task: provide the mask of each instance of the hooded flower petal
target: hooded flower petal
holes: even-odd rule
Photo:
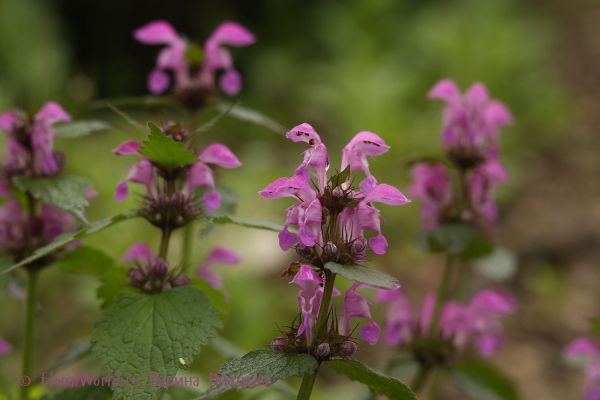
[[[23,126],[23,120],[19,117],[18,113],[13,110],[8,110],[0,115],[0,129],[8,133],[12,133],[18,129]]]
[[[374,156],[383,154],[390,149],[381,138],[373,132],[364,131],[358,133],[348,144],[342,151],[342,157],[341,170],[343,171],[349,164],[351,172],[358,171],[364,171],[368,177],[359,184],[360,188],[363,193],[367,194],[377,185],[377,181],[371,174],[369,168],[368,156]]]
[[[390,205],[402,205],[411,202],[396,188],[386,184],[380,184],[371,190],[368,195],[364,198],[364,202],[368,203],[371,202],[379,202]]]
[[[204,194],[203,199],[204,206],[207,211],[210,212],[216,211],[220,206],[221,197],[220,193],[216,190],[215,183],[214,172],[205,164],[201,162],[197,162],[191,166],[187,177],[183,187],[183,193],[188,196],[193,196],[195,187],[199,187],[212,188],[212,191]]]
[[[224,168],[235,168],[241,166],[240,162],[233,152],[227,147],[224,145],[216,143],[208,146],[200,155],[198,159],[204,163],[208,163],[217,165]]]
[[[322,144],[321,138],[317,133],[312,126],[304,122],[303,124],[296,126],[289,132],[286,135],[288,138],[295,142],[303,141],[310,144],[311,146],[316,145]]]
[[[204,49],[207,66],[212,69],[223,69],[227,70],[232,68],[231,56],[228,50],[222,47],[222,45],[229,45],[237,47],[242,47],[252,44],[255,40],[254,35],[242,26],[234,22],[222,22],[215,30],[207,40],[204,45]]]
[[[144,262],[148,264],[152,264],[157,260],[157,256],[147,243],[142,242],[133,244],[125,254],[122,259],[123,263],[140,262]]]
[[[444,100],[448,102],[453,101],[460,101],[460,92],[458,86],[453,80],[445,79],[435,84],[428,94],[428,99],[437,99]]]
[[[440,213],[444,213],[453,201],[452,190],[448,173],[444,165],[440,163],[436,164],[418,163],[411,170],[413,181],[409,188],[410,195],[422,202],[420,213],[423,221],[423,227],[426,229],[433,229],[441,223],[440,218],[445,217]]]
[[[115,149],[114,148],[113,153],[116,155],[120,155],[137,154],[141,146],[138,142],[134,141],[128,141],[121,144]]]
[[[181,40],[177,32],[169,22],[162,20],[158,20],[149,23],[134,31],[133,35],[136,40],[144,44],[154,45],[163,44],[169,44],[175,41]]]
[[[345,336],[350,335],[352,329],[351,324],[351,319],[355,317],[369,318],[371,322],[361,328],[361,335],[364,340],[368,341],[370,345],[376,344],[379,338],[380,328],[374,321],[371,316],[370,307],[370,302],[364,297],[356,293],[356,290],[363,288],[374,288],[370,286],[356,281],[347,291],[344,300],[340,314],[339,323],[339,334]]]
[[[145,185],[146,187],[147,196],[153,197],[157,195],[157,191],[152,164],[148,161],[140,161],[131,166],[125,180],[119,182],[115,195],[115,199],[120,202],[127,198],[129,193],[129,190],[127,186],[127,182],[140,183]]]
[[[223,287],[221,278],[219,274],[215,273],[212,269],[215,264],[236,265],[241,262],[241,257],[234,251],[223,246],[218,246],[213,248],[204,261],[198,268],[197,272],[197,276],[207,281],[212,288],[222,289]]]
[[[41,108],[34,118],[34,124],[31,131],[31,144],[36,168],[46,174],[51,174],[57,172],[59,168],[53,155],[52,151],[54,139],[56,135],[56,130],[51,126],[55,123],[61,121],[66,122],[71,121],[70,115],[65,112],[60,105],[54,102],[48,102]]]
[[[596,359],[600,359],[600,348],[596,340],[592,338],[579,338],[569,344],[563,351],[563,356],[569,359],[584,358],[588,359],[588,361]]]

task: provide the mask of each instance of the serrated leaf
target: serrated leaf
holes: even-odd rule
[[[475,400],[518,400],[518,395],[514,385],[510,379],[506,377],[490,363],[482,360],[471,360],[459,363],[454,368],[452,372],[451,378],[455,386]]]
[[[340,360],[325,362],[328,367],[339,374],[347,376],[350,380],[359,382],[367,385],[372,392],[385,396],[391,400],[417,400],[415,394],[411,391],[409,387],[402,382],[396,379],[373,370],[361,363],[355,360],[350,361]]]
[[[78,120],[80,121],[75,121],[58,125],[59,124],[55,125],[59,137],[68,138],[74,138],[87,135],[95,131],[111,129],[112,127],[108,122],[100,120]]]
[[[101,275],[114,266],[114,260],[103,252],[89,246],[79,246],[69,253],[57,263],[61,269],[69,272],[86,273],[96,275]]]
[[[446,224],[429,231],[419,233],[419,243],[424,251],[439,252],[447,251],[449,254],[460,255],[466,249],[468,245],[476,236],[476,231],[472,226],[458,223],[454,224]]]
[[[153,123],[149,122],[150,133],[148,140],[144,140],[138,153],[150,159],[168,170],[173,170],[179,167],[197,162],[198,161],[193,152],[185,149],[185,145],[180,142],[176,142],[165,134]]]
[[[325,268],[336,274],[340,275],[349,280],[356,281],[372,286],[383,289],[390,290],[397,288],[399,284],[397,279],[383,272],[372,270],[362,267],[350,265],[342,265],[330,262],[325,264]]]
[[[116,301],[118,294],[123,292],[138,293],[140,292],[130,285],[130,280],[127,274],[129,269],[126,267],[116,267],[110,269],[100,276],[101,285],[97,290],[97,297],[103,301],[102,307],[104,308]]]
[[[234,224],[245,227],[252,228],[267,230],[276,232],[280,232],[284,227],[283,225],[271,221],[263,220],[249,220],[235,217],[231,216],[224,216],[212,219],[212,222],[219,225],[230,224]],[[293,232],[292,228],[289,232]]]
[[[98,385],[100,386],[91,385],[87,385],[80,388],[63,390],[51,398],[47,394],[43,396],[40,400],[83,400],[81,399],[90,400],[106,400],[110,398],[111,394],[110,388],[107,386]]]
[[[343,183],[347,181],[349,177],[351,172],[350,169],[350,165],[349,165],[341,172],[331,177],[331,181],[332,187],[340,186]]]
[[[287,130],[284,126],[273,120],[267,117],[263,114],[257,111],[247,108],[239,106],[231,107],[231,103],[223,102],[217,103],[217,108],[221,111],[225,111],[229,109],[228,115],[243,121],[249,122],[266,127],[275,132],[281,134],[285,134]]]
[[[68,245],[87,236],[107,228],[115,224],[141,215],[142,214],[138,211],[126,215],[122,214],[112,217],[105,218],[94,222],[86,226],[74,231],[68,232],[56,238],[53,242],[34,251],[32,255],[15,264],[10,267],[0,271],[0,276],[22,266],[26,265]]]
[[[114,400],[123,398],[141,400],[155,400],[161,395],[161,387],[149,384],[150,373],[157,373],[159,377],[175,377],[181,365],[180,357],[190,366],[194,356],[200,353],[200,348],[208,343],[208,339],[216,336],[215,328],[222,328],[218,310],[212,305],[208,297],[199,289],[187,286],[170,289],[153,296],[133,293],[121,293],[116,303],[106,307],[96,325],[97,330],[92,338],[93,350],[102,369],[119,372],[121,376],[139,377],[139,386],[121,386],[113,387]]]
[[[70,176],[46,178],[31,178],[23,176],[17,176],[13,178],[13,182],[18,189],[22,191],[31,193],[36,199],[40,199],[45,203],[54,205],[70,213],[77,218],[85,223],[88,223],[83,210],[89,205],[89,197],[84,189],[91,189],[92,186],[90,182],[83,178]]]
[[[305,375],[312,374],[318,367],[317,361],[312,357],[306,354],[292,354],[276,352],[271,350],[257,350],[249,353],[240,358],[232,360],[224,364],[224,365],[218,373],[219,378],[224,377],[251,377],[256,376],[261,377],[267,377],[269,386],[281,379],[287,379],[294,376],[300,377]],[[219,386],[214,385],[194,400],[202,400],[212,398],[234,389],[241,389],[249,386],[224,385]]]

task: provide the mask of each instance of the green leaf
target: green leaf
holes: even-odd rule
[[[257,350],[249,353],[240,358],[232,360],[224,364],[224,365],[218,373],[219,378],[226,377],[232,377],[237,378],[258,376],[262,378],[267,377],[269,386],[281,379],[287,379],[294,376],[300,377],[305,375],[312,374],[318,367],[317,361],[312,357],[306,354],[292,354],[276,352],[271,350]],[[202,400],[212,398],[234,389],[241,389],[251,386],[223,385],[218,386],[212,385],[208,390],[194,400]]]
[[[372,392],[385,396],[391,400],[416,400],[417,398],[407,385],[396,379],[373,370],[361,363],[355,360],[350,361],[340,360],[325,362],[328,367],[339,374],[347,376],[350,380],[359,382],[367,385]]]
[[[230,224],[234,224],[245,227],[252,228],[267,230],[276,232],[280,232],[284,227],[283,225],[273,222],[264,220],[251,220],[243,219],[231,216],[224,216],[212,219],[212,222],[219,225]],[[289,232],[294,232],[291,228]]]
[[[54,205],[70,213],[77,218],[85,223],[88,223],[84,213],[84,208],[89,205],[88,196],[84,190],[92,187],[91,183],[85,179],[78,177],[69,176],[46,178],[31,178],[23,176],[15,176],[13,181],[17,188],[24,192],[30,192],[36,199],[40,199],[45,203]]]
[[[452,372],[451,378],[455,386],[475,400],[518,400],[518,395],[516,389],[511,380],[506,377],[491,364],[482,360],[471,360],[457,364],[454,368]]]
[[[18,263],[10,267],[0,271],[0,276],[22,266],[26,265],[68,245],[87,236],[107,228],[115,224],[141,215],[142,214],[138,211],[126,215],[120,214],[116,216],[102,219],[74,231],[68,232],[56,238],[55,241],[34,251],[32,255],[22,260]]]
[[[460,260],[466,261],[478,259],[488,256],[494,251],[494,244],[488,239],[479,235],[477,235],[467,244],[465,249],[459,254]]]
[[[138,293],[140,291],[130,285],[130,280],[128,276],[128,267],[116,267],[110,269],[100,276],[101,285],[97,290],[97,297],[103,301],[102,307],[104,308],[116,301],[119,293],[124,292]]]
[[[59,137],[68,138],[74,138],[87,135],[95,131],[111,129],[112,127],[108,122],[99,120],[78,120],[80,121],[75,121],[58,125],[56,125],[57,132]]]
[[[347,181],[349,177],[351,172],[350,169],[350,165],[348,165],[344,171],[343,171],[338,174],[331,177],[331,182],[333,187],[339,186],[343,183]]]
[[[399,285],[397,279],[385,273],[378,271],[368,269],[364,267],[349,265],[342,265],[331,262],[325,264],[325,268],[336,274],[340,275],[349,280],[356,281],[372,286],[383,289],[390,290],[397,288]]]
[[[139,154],[147,157],[168,170],[173,170],[179,167],[197,162],[198,161],[193,152],[186,150],[184,143],[176,142],[165,134],[153,123],[149,122],[150,134],[148,140],[143,141]]]
[[[92,338],[93,350],[102,369],[117,371],[124,377],[139,377],[139,386],[121,386],[113,387],[114,400],[123,398],[141,400],[155,400],[161,395],[161,386],[150,385],[150,373],[158,373],[158,379],[176,376],[178,369],[182,367],[180,357],[190,366],[194,356],[200,353],[200,347],[207,344],[209,338],[216,336],[215,328],[222,328],[222,324],[218,317],[220,313],[210,302],[209,298],[199,289],[186,286],[167,290],[154,296],[134,293],[121,293],[116,303],[106,307],[96,325],[97,330]]]
[[[44,395],[40,400],[83,400],[81,399],[90,400],[106,400],[110,398],[111,394],[109,386],[96,385],[87,385],[77,389],[70,389],[64,390],[60,392],[51,398],[50,398],[48,394]]]
[[[471,225],[457,223],[446,224],[430,231],[421,232],[419,236],[419,242],[424,251],[439,252],[448,251],[450,254],[459,255],[466,249],[469,244],[476,236],[476,231]]]
[[[237,106],[228,111],[228,115],[243,121],[249,122],[266,127],[275,132],[281,134],[285,134],[287,130],[284,126],[260,113],[260,112],[248,108]],[[225,111],[231,108],[231,103],[223,102],[217,103],[217,108],[221,111]]]
[[[103,252],[94,248],[87,246],[79,246],[58,262],[61,269],[69,272],[84,273],[96,275],[101,275],[114,266],[114,260]]]

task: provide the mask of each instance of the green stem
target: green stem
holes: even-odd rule
[[[450,281],[451,275],[452,266],[454,257],[448,253],[446,260],[441,283],[440,284],[437,295],[436,302],[430,328],[430,335],[433,336],[436,334],[441,308],[447,294]]]
[[[29,275],[26,310],[25,341],[24,346],[22,375],[32,378],[33,368],[34,341],[35,325],[35,312],[37,301],[37,295],[38,281],[40,270],[36,268],[28,269]],[[21,400],[27,400],[29,395],[29,386],[21,386]]]
[[[411,389],[416,395],[422,389],[429,375],[432,370],[430,367],[424,366],[421,365],[418,370],[411,384]]]
[[[314,329],[314,337],[317,337],[323,324],[326,322],[329,311],[331,300],[336,274],[335,274],[328,270],[325,270],[325,284],[322,301],[320,307],[319,312],[316,323]]]
[[[318,367],[313,374],[304,376],[298,393],[297,400],[309,400],[311,395],[312,390],[315,382],[318,371]]]
[[[182,256],[182,263],[185,269],[190,259],[191,255],[192,246],[194,233],[194,223],[195,222],[191,221],[184,227],[183,232]]]
[[[159,254],[159,257],[163,259],[164,260],[166,260],[167,256],[170,238],[172,230],[168,225],[167,227],[163,229],[161,239]]]

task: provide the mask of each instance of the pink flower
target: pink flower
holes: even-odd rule
[[[490,158],[485,162],[476,167],[469,176],[467,182],[470,203],[476,219],[480,219],[484,227],[496,221],[498,216],[496,204],[494,196],[496,188],[498,184],[504,183],[508,180],[508,176],[502,164],[496,158]]]
[[[484,156],[490,151],[498,148],[498,136],[500,127],[512,123],[512,117],[507,107],[499,101],[491,100],[484,85],[480,83],[475,83],[462,96],[454,80],[445,79],[437,83],[431,90],[428,95],[430,99],[440,99],[446,102],[443,113],[442,143],[456,150],[459,149],[463,152],[480,154]]]
[[[374,288],[368,285],[356,281],[346,292],[339,319],[339,335],[349,336],[352,330],[351,319],[355,317],[365,318],[369,318],[370,322],[361,328],[361,337],[371,345],[375,345],[379,337],[380,329],[371,316],[370,307],[370,302],[364,297],[356,293],[356,290],[364,288]]]
[[[170,70],[174,73],[176,87],[185,89],[191,86],[200,86],[211,92],[213,90],[216,71],[223,69],[224,73],[220,79],[220,85],[224,92],[231,96],[237,94],[241,88],[241,78],[233,66],[231,55],[224,45],[242,47],[254,43],[255,39],[251,33],[239,24],[232,22],[224,22],[218,26],[204,44],[203,53],[204,60],[190,60],[185,56],[191,46],[180,37],[171,24],[165,21],[153,21],[134,31],[133,37],[143,44],[156,45],[166,45],[158,55],[156,67],[151,72],[148,79],[148,87],[152,93],[157,94],[164,92],[168,87],[170,83],[169,75],[164,71]],[[202,52],[198,47],[197,51]]]
[[[10,352],[11,348],[11,345],[5,341],[1,336],[0,338],[0,357],[9,352]]]
[[[390,149],[381,138],[373,132],[364,131],[358,133],[348,144],[343,150],[342,155],[342,161],[341,168],[342,172],[349,164],[351,172],[358,171],[366,172],[367,178],[360,183],[360,190],[366,194],[377,185],[377,181],[371,174],[369,169],[368,156],[374,156],[383,154]]]
[[[563,356],[567,359],[573,361],[582,361],[584,366],[585,378],[585,386],[586,400],[596,400],[600,399],[600,348],[596,339],[592,338],[579,338],[567,346],[563,351]]]
[[[443,221],[445,212],[447,212],[453,201],[452,189],[448,173],[444,165],[440,163],[436,164],[418,163],[411,170],[413,181],[409,189],[411,196],[416,199],[421,200],[422,203],[420,212],[423,220],[423,229],[432,229],[436,227]]]
[[[56,102],[48,102],[32,117],[19,110],[9,110],[0,115],[0,129],[7,133],[8,160],[5,164],[5,169],[9,175],[19,174],[23,175],[44,176],[56,174],[62,166],[64,158],[52,152],[54,139],[58,132],[52,126],[56,123],[61,121],[66,122],[71,121],[71,117]]]
[[[234,251],[223,246],[216,246],[211,250],[202,264],[197,269],[196,275],[208,282],[211,287],[218,289],[222,289],[223,287],[222,281],[220,276],[212,270],[215,264],[236,265],[241,262],[241,257]]]

